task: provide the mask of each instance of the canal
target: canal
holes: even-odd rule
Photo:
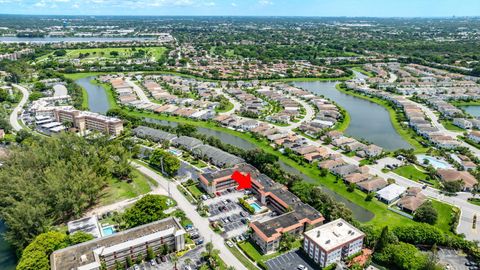
[[[91,80],[95,79],[95,76],[90,76],[88,77],[82,78],[75,81],[75,82],[87,91],[88,95],[88,106],[90,111],[102,114],[106,114],[109,109],[110,108],[106,91],[102,86],[96,85],[91,83]]]
[[[213,136],[221,140],[222,142],[233,145],[240,148],[248,150],[258,148],[254,144],[246,140],[224,132],[220,131],[213,130],[205,128],[200,127],[196,130],[201,134],[209,136]],[[354,203],[341,196],[333,191],[322,185],[322,190],[326,193],[333,197],[336,201],[344,203],[349,209],[351,209],[355,218],[356,219],[361,222],[367,222],[374,218],[374,214],[366,209],[361,207]],[[286,171],[290,173],[298,176],[306,182],[318,184],[318,181],[309,177],[301,172],[295,168],[288,165],[281,161],[279,161],[280,167]],[[151,118],[143,118],[147,122],[154,123],[167,126],[176,127],[179,123],[164,120],[160,120]]]
[[[349,113],[350,117],[350,124],[344,133],[358,139],[363,139],[389,150],[394,150],[402,148],[411,148],[411,145],[402,138],[396,131],[392,124],[388,111],[383,107],[377,104],[364,99],[346,94],[336,89],[337,82],[310,81],[306,82],[294,82],[293,85],[311,92],[317,95],[323,96],[335,102]]]

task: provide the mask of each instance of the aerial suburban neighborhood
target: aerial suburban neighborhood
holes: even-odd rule
[[[469,0],[461,4],[449,0],[434,4],[434,0],[397,1],[377,7],[377,0],[364,0],[362,4],[341,0],[327,4],[320,1],[214,1],[37,1],[0,1],[0,201],[0,270],[158,270],[241,270],[388,269],[401,270],[480,269],[480,196],[480,34],[479,3]]]

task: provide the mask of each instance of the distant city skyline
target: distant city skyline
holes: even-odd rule
[[[474,0],[339,0],[0,0],[0,13],[5,14],[63,15],[139,15],[210,16],[305,16],[334,17],[338,16],[353,17],[440,17],[463,16],[480,16],[480,0]]]

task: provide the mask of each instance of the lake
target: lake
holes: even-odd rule
[[[102,114],[106,114],[110,107],[109,104],[107,95],[105,90],[102,86],[96,85],[91,83],[91,80],[95,79],[95,76],[91,76],[83,78],[74,81],[79,85],[85,89],[88,94],[88,106],[90,111]]]
[[[467,106],[459,106],[459,108],[463,109],[465,112],[475,117],[480,117],[480,106],[478,105],[469,105]]]
[[[9,245],[3,238],[4,237],[0,237],[0,269],[5,270],[14,270],[16,266],[17,260],[15,253],[13,251]],[[3,222],[0,221],[0,235],[1,235],[5,232],[6,228]]]
[[[411,145],[407,142],[397,133],[392,124],[388,111],[383,107],[373,102],[343,93],[335,88],[338,82],[310,81],[306,82],[294,82],[293,85],[311,92],[317,95],[321,95],[332,100],[345,109],[349,114],[351,118],[350,124],[344,133],[358,139],[363,139],[389,150],[394,150],[402,148],[411,148]]]

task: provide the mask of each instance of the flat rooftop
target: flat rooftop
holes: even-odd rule
[[[171,217],[161,220],[140,226],[124,231],[105,237],[96,239],[55,251],[51,256],[51,270],[65,270],[76,269],[94,263],[95,261],[94,251],[100,249],[107,250],[116,248],[127,242],[138,239],[144,239],[150,236],[154,236],[160,232],[167,231],[172,232],[183,231],[183,228],[175,218]]]
[[[364,236],[364,233],[342,219],[338,219],[323,225],[315,228],[304,233],[309,238],[319,246],[326,251],[332,250],[344,244]]]

